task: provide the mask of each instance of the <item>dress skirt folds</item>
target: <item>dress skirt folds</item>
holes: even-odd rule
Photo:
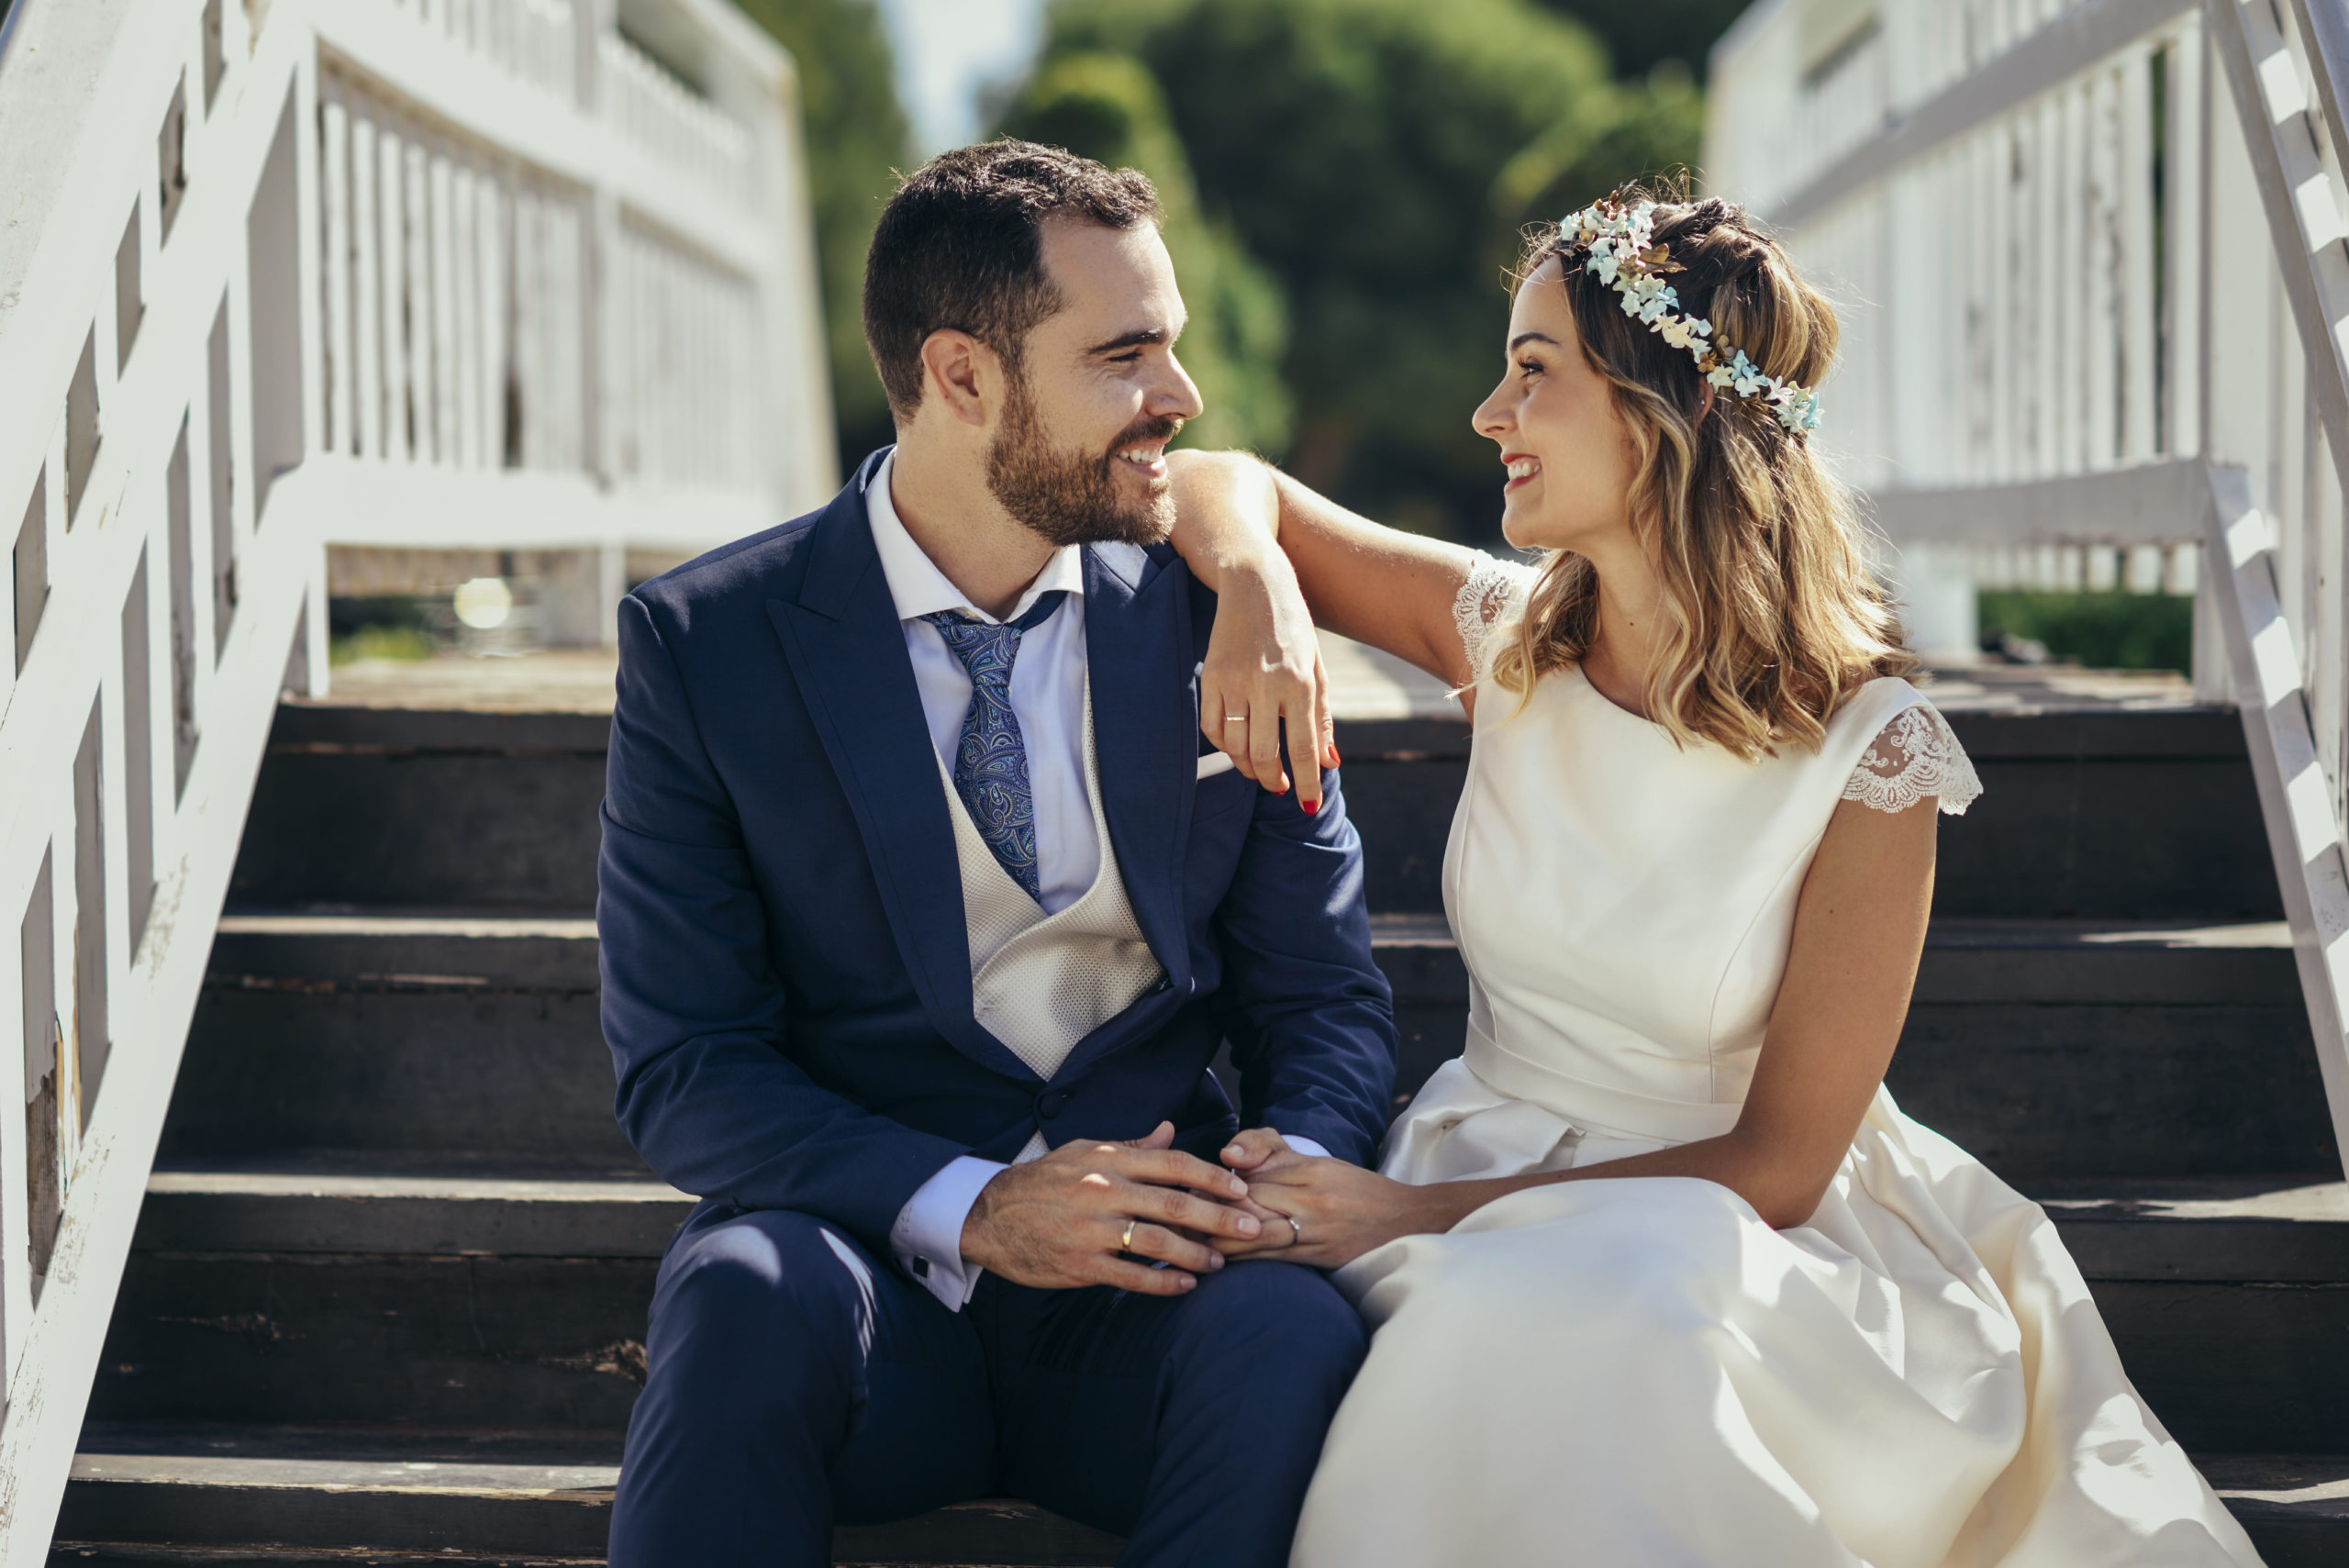
[[[1807,1227],[1778,1232],[1725,1187],[1685,1177],[1576,1182],[1520,1192],[1476,1211],[1447,1235],[1410,1237],[1369,1253],[1337,1276],[1375,1329],[1371,1356],[1330,1432],[1294,1557],[1303,1568],[1581,1564],[1652,1568],[1868,1564],[1875,1568],[2144,1568],[2257,1562],[2239,1529],[2130,1386],[2081,1276],[2043,1211],[1879,1094],[1826,1199]],[[1440,1085],[1453,1162],[1477,1136],[1476,1081],[1455,1063]],[[1591,1162],[1628,1157],[1662,1145],[1588,1127],[1560,1150]]]

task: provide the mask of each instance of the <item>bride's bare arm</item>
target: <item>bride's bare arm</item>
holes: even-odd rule
[[[1401,1235],[1443,1232],[1478,1207],[1519,1190],[1568,1181],[1669,1175],[1699,1177],[1731,1187],[1776,1228],[1800,1226],[1814,1213],[1846,1153],[1891,1058],[1909,1005],[1931,906],[1938,801],[1930,795],[1894,814],[1850,799],[1841,803],[1820,843],[1798,905],[1788,963],[1738,1127],[1724,1136],[1563,1173],[1411,1186],[1334,1162],[1276,1157],[1250,1173],[1252,1200],[1298,1219],[1304,1246],[1280,1249],[1298,1262],[1333,1267]],[[1272,1227],[1250,1252],[1292,1240],[1286,1226]]]
[[[1223,592],[1219,579],[1226,572],[1264,574],[1271,548],[1278,547],[1318,625],[1397,656],[1452,685],[1465,685],[1471,673],[1452,608],[1477,556],[1464,547],[1385,527],[1352,512],[1245,453],[1170,453],[1178,516],[1172,541],[1208,585]]]
[[[1393,653],[1457,687],[1468,684],[1468,661],[1451,610],[1475,557],[1472,550],[1384,528],[1353,515],[1243,453],[1170,453],[1177,517],[1171,541],[1221,601],[1201,675],[1201,728],[1247,775],[1276,792],[1289,787],[1280,755],[1280,729],[1313,736],[1324,766],[1337,762],[1314,621]],[[1311,770],[1300,770],[1297,797],[1306,810],[1319,809],[1319,780]]]

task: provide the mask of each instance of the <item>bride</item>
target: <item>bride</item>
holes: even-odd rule
[[[1293,1551],[1297,1568],[1868,1564],[1877,1568],[2256,1563],[2251,1544],[2131,1386],[2081,1277],[2044,1214],[1952,1143],[1903,1116],[1880,1084],[1903,1019],[1928,920],[1938,809],[1962,813],[1981,787],[1943,719],[1903,677],[1915,666],[1862,565],[1853,514],[1811,445],[1838,328],[1830,307],[1738,209],[1623,193],[1533,237],[1519,272],[1502,382],[1474,416],[1506,463],[1505,536],[1542,557],[1535,570],[1370,524],[1237,454],[1183,457],[1175,543],[1222,603],[1201,695],[1209,737],[1277,788],[1279,722],[1320,736],[1310,616],[1460,687],[1475,741],[1445,862],[1445,904],[1472,981],[1465,1055],[1438,1072],[1393,1129],[1381,1173],[1294,1152],[1258,1132],[1226,1151],[1277,1223],[1254,1248],[1330,1269],[1377,1331],[1366,1363],[1330,1432]]]

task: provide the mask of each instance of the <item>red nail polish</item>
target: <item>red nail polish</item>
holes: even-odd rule
[[[1305,813],[1308,815],[1318,815],[1319,801],[1301,801],[1300,803]]]
[[[1334,768],[1342,766],[1341,757],[1338,749],[1333,742],[1329,749],[1330,760],[1330,765]]]

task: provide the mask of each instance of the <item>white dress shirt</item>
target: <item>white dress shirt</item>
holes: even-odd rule
[[[1003,619],[1017,620],[1045,593],[1059,590],[1067,596],[1041,624],[1021,635],[1009,682],[1009,704],[1021,730],[1034,806],[1041,904],[1046,914],[1057,913],[1085,895],[1099,873],[1099,848],[1083,768],[1086,657],[1082,550],[1071,544],[1057,549]],[[948,580],[907,532],[893,504],[894,452],[877,467],[864,492],[869,526],[907,643],[923,713],[935,748],[950,775],[974,690],[967,671],[936,628],[920,617],[945,610],[998,625]],[[892,1227],[891,1249],[898,1262],[952,1310],[967,1304],[982,1271],[968,1264],[959,1251],[963,1225],[980,1190],[1007,1165],[968,1154],[947,1164],[911,1196]],[[1310,1140],[1293,1137],[1290,1146],[1311,1155],[1327,1153]]]

